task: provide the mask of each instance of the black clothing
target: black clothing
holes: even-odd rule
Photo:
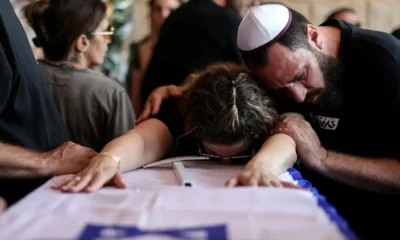
[[[338,85],[341,90],[343,106],[339,110],[322,109],[307,103],[297,105],[298,109],[312,125],[326,149],[342,153],[369,158],[395,158],[400,160],[400,149],[398,139],[400,134],[400,42],[394,37],[385,33],[358,28],[343,21],[329,20],[321,25],[328,26],[334,26],[341,29],[341,36],[340,51],[338,57],[344,67],[342,76]],[[397,231],[395,225],[396,219],[400,213],[400,197],[387,194],[382,194],[358,189],[335,181],[307,169],[303,167],[302,172],[303,177],[308,180],[317,188],[349,223],[351,228],[363,239],[384,239]]]
[[[192,0],[172,13],[166,20],[161,29],[158,41],[154,49],[153,55],[143,79],[142,98],[142,102],[144,103],[152,90],[160,86],[172,84],[178,85],[182,83],[187,76],[197,70],[201,70],[213,63],[224,62],[229,61],[241,64],[243,62],[239,51],[236,44],[236,37],[241,18],[231,10],[219,6],[210,0]]]
[[[66,127],[50,95],[47,87],[41,77],[40,71],[31,49],[26,35],[9,1],[0,1],[0,103],[0,141],[9,144],[15,145],[29,149],[39,151],[46,151],[54,149],[63,143],[69,141],[69,135]],[[0,179],[0,196],[6,199],[9,205],[13,203],[43,183],[45,179]]]

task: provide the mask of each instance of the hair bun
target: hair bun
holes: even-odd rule
[[[34,25],[43,20],[43,17],[44,13],[48,7],[49,5],[49,1],[47,0],[40,0],[29,4],[25,5],[22,11],[30,26],[33,28]]]

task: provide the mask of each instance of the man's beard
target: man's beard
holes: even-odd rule
[[[328,55],[318,52],[314,51],[313,53],[317,60],[322,73],[325,86],[325,89],[318,89],[310,91],[307,95],[307,99],[310,99],[317,95],[319,95],[317,99],[313,104],[314,104],[322,110],[336,110],[341,108],[343,103],[342,100],[342,95],[340,87],[340,80],[343,71],[343,67],[338,59],[332,57]]]

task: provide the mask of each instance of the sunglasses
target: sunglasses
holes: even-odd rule
[[[94,37],[95,36],[110,36],[114,35],[114,27],[110,25],[106,30],[107,31],[102,31],[87,33],[86,35],[90,38]]]
[[[255,150],[253,148],[251,155],[244,155],[238,156],[226,157],[210,154],[205,153],[202,149],[200,142],[198,142],[198,151],[200,156],[209,157],[207,158],[218,160],[247,160],[252,158],[255,154]]]

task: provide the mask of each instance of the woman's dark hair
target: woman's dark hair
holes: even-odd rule
[[[286,32],[276,41],[286,47],[293,51],[301,48],[312,49],[308,41],[306,33],[306,27],[310,23],[305,16],[294,10],[289,8],[292,16],[292,20],[290,25]],[[241,51],[244,60],[249,66],[249,64],[255,67],[262,67],[268,64],[268,51],[271,44],[266,44],[250,51]]]
[[[37,37],[34,44],[40,44],[47,59],[53,61],[66,60],[73,45],[77,38],[82,34],[93,32],[99,25],[106,15],[106,5],[100,0],[40,0],[29,4],[23,8],[23,12],[29,24],[35,32]]]
[[[194,78],[194,84],[187,94],[185,112],[187,128],[196,138],[204,139],[212,143],[228,145],[234,144],[244,140],[252,140],[267,136],[276,122],[278,115],[271,100],[252,78],[249,71],[246,67],[229,63],[212,65],[203,72],[190,76]]]

